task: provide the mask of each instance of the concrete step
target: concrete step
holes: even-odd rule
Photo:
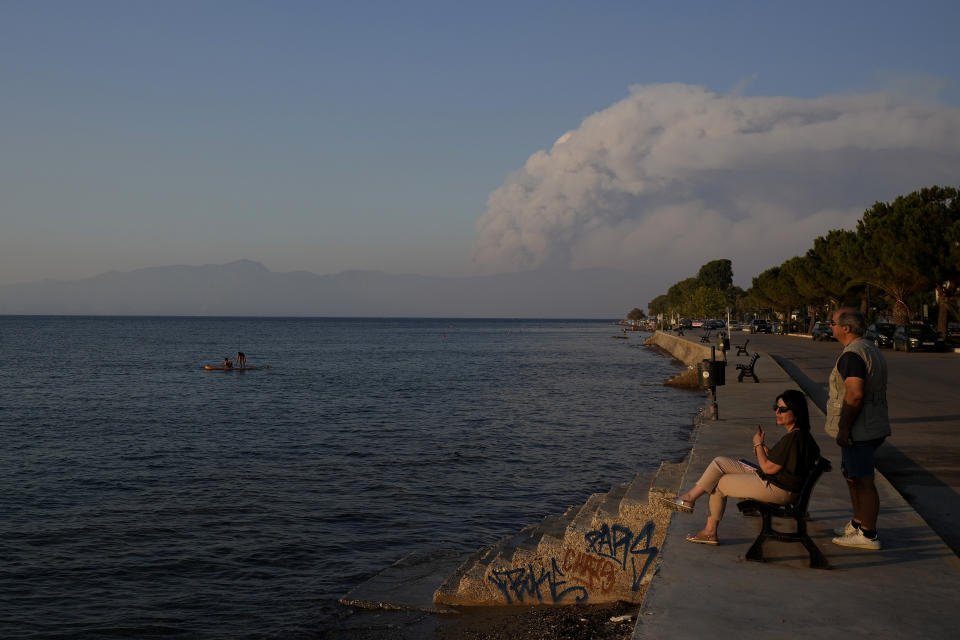
[[[655,474],[647,473],[638,473],[630,482],[623,497],[622,504],[639,503],[648,501],[649,491],[655,479]]]
[[[488,562],[488,566],[507,566],[512,564],[514,554],[519,550],[526,550],[535,551],[542,536],[542,532],[538,529],[536,525],[529,525],[516,535],[502,539],[497,545],[498,553]]]
[[[494,545],[470,556],[435,592],[434,600],[437,605],[490,606],[541,604],[560,605],[582,602],[596,603],[638,599],[655,571],[655,561],[670,514],[666,509],[648,504],[652,484],[679,485],[678,465],[662,465],[657,474],[639,474],[604,493],[594,493],[580,506],[571,506],[563,514],[548,516],[539,522],[525,527],[517,534],[504,537]]]
[[[591,529],[598,509],[600,505],[607,495],[603,493],[596,493],[591,495],[578,512],[565,531],[564,539],[568,538],[572,535],[583,534]]]
[[[651,496],[658,495],[675,495],[681,492],[682,485],[689,462],[689,456],[680,463],[672,463],[662,462],[650,486],[649,492]]]
[[[631,481],[620,503],[618,515],[620,519],[632,521],[640,520],[649,514],[649,504],[650,490],[656,475],[652,473],[638,473]]]
[[[614,519],[618,517],[620,509],[620,504],[631,483],[627,482],[615,486],[610,489],[598,506],[595,518],[608,519]]]
[[[577,514],[581,509],[583,505],[575,505],[568,508],[563,514],[559,515],[547,516],[536,526],[541,534],[540,539],[540,545],[554,543],[558,543],[562,540],[567,529]]]
[[[461,594],[479,594],[490,589],[484,589],[491,568],[502,570],[511,566],[514,562],[514,557],[519,549],[529,552],[536,552],[540,542],[545,537],[560,539],[574,517],[583,507],[575,505],[570,507],[561,515],[548,515],[539,524],[525,526],[519,534],[501,538],[493,545],[482,549],[466,558],[453,574],[438,587],[435,597],[438,602],[458,603]]]

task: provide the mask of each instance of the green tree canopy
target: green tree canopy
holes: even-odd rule
[[[860,243],[856,233],[848,230],[832,230],[825,236],[821,236],[815,239],[813,248],[807,252],[808,264],[806,284],[814,299],[825,299],[833,309],[842,305],[845,295],[863,275],[858,272],[862,269]]]
[[[726,299],[722,291],[718,289],[701,285],[694,291],[689,301],[690,307],[690,315],[694,317],[707,318],[714,318],[719,317],[723,314],[726,307]]]
[[[732,262],[728,259],[718,259],[705,264],[700,268],[696,277],[690,277],[676,283],[669,288],[666,294],[657,297],[647,305],[651,314],[660,313],[668,315],[676,314],[687,317],[720,317],[728,306],[733,306],[737,300],[742,301],[745,295],[742,289],[732,286]]]
[[[668,308],[670,312],[674,312],[687,317],[691,317],[695,315],[693,307],[693,299],[696,292],[700,285],[696,278],[691,277],[683,280],[675,284],[668,289],[667,296]]]
[[[669,313],[667,306],[667,294],[662,294],[649,301],[647,307],[651,316],[664,315]]]
[[[732,287],[733,272],[731,259],[718,259],[704,264],[700,269],[697,275],[696,279],[702,286],[724,292]]]
[[[898,197],[891,203],[878,202],[863,215],[857,226],[857,232],[861,240],[865,281],[880,288],[895,301],[894,317],[896,322],[903,323],[914,313],[908,302],[911,294],[926,288],[937,288],[957,274],[951,267],[952,250],[948,235],[959,218],[956,201],[957,193],[955,189],[935,186]]]
[[[768,269],[753,279],[753,285],[749,293],[760,306],[780,311],[788,318],[790,311],[803,303],[803,298],[799,291],[799,288],[791,273],[800,269],[801,258],[794,258],[782,265]]]

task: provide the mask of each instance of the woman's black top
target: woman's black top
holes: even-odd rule
[[[770,461],[783,466],[776,474],[761,474],[761,477],[767,480],[772,484],[790,492],[799,493],[802,489],[805,480],[815,465],[820,456],[820,450],[813,437],[809,431],[797,429],[789,432],[768,451],[767,456]]]

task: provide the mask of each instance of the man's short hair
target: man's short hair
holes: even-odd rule
[[[850,308],[842,308],[837,311],[835,321],[838,326],[846,326],[850,328],[851,333],[862,337],[866,331],[866,321],[864,315],[858,310]]]

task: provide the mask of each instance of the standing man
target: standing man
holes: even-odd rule
[[[857,310],[846,308],[834,312],[832,333],[843,348],[829,379],[829,399],[827,409],[826,432],[835,436],[842,453],[841,469],[849,489],[853,510],[852,520],[842,529],[836,529],[832,542],[840,546],[880,551],[881,544],[877,535],[877,519],[879,511],[879,497],[874,481],[874,452],[891,432],[886,398],[887,378],[886,362],[875,345],[862,337],[866,330],[866,323],[863,315]]]

